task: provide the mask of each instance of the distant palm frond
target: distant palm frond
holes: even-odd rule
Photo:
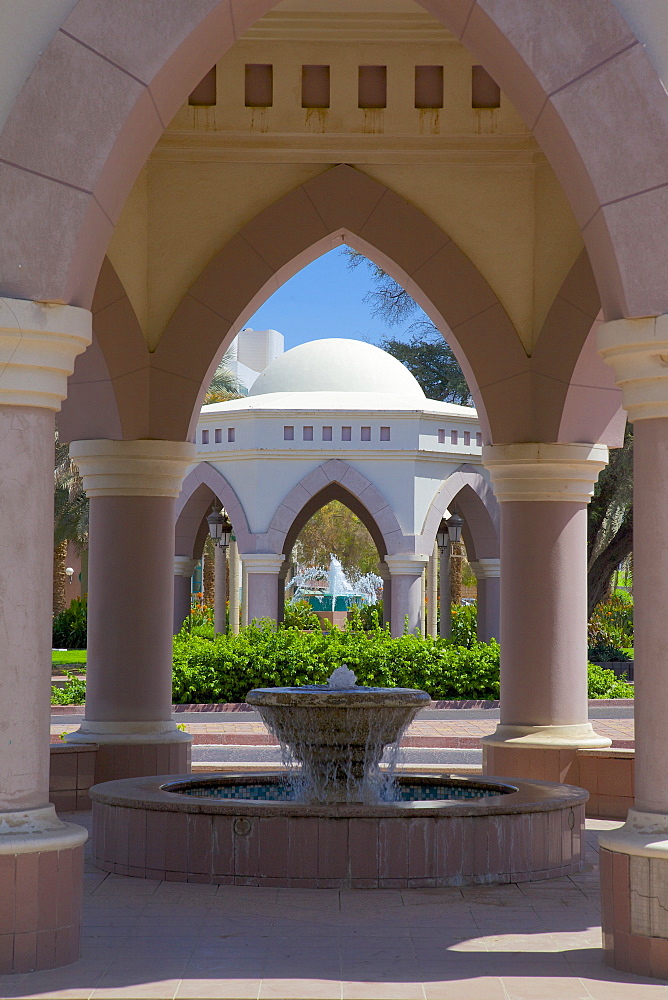
[[[217,368],[204,398],[204,405],[226,401],[241,397],[239,380],[230,368],[232,357],[228,351],[222,359]]]
[[[73,542],[79,551],[86,547],[88,540],[88,501],[77,466],[70,459],[68,445],[60,442],[56,431],[55,442],[54,487],[54,548],[64,542]]]

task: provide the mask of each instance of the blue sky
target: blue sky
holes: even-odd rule
[[[313,262],[288,281],[264,303],[245,325],[257,330],[276,329],[285,336],[285,350],[311,340],[335,337],[363,340],[378,344],[385,335],[406,339],[406,328],[423,314],[418,310],[406,324],[390,328],[385,321],[374,317],[372,304],[364,302],[365,293],[373,289],[372,271],[363,264],[351,270],[341,248],[335,248]]]

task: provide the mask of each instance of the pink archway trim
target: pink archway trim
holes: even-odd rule
[[[224,246],[186,293],[153,354],[147,351],[135,313],[109,260],[104,262],[94,300],[96,345],[90,356],[82,358],[72,378],[73,403],[66,407],[70,439],[84,438],[106,418],[111,431],[97,433],[101,437],[118,436],[119,423],[124,437],[191,438],[203,396],[221,352],[247,319],[272,291],[321,254],[346,242],[375,260],[407,288],[446,336],[456,352],[478,402],[480,420],[486,428],[485,394],[477,389],[524,372],[528,362],[512,324],[487,282],[463,253],[430,219],[395,193],[357,169],[342,165],[323,172],[265,209]],[[116,405],[116,413],[98,405],[102,388]],[[103,386],[105,364],[112,384]],[[507,439],[499,426],[500,439]]]
[[[605,318],[657,314],[667,311],[668,292],[660,276],[668,260],[668,237],[657,230],[668,209],[668,181],[665,168],[665,150],[668,143],[668,96],[645,51],[612,0],[554,3],[550,0],[419,0],[422,6],[450,27],[465,46],[475,53],[513,103],[539,143],[561,183],[581,227],[598,284]]]
[[[613,370],[602,361],[597,349],[597,330],[602,318],[600,314],[592,326],[579,355],[566,393],[557,440],[564,443],[577,442],[605,444],[612,448],[622,447],[627,419],[627,414],[622,405],[622,393],[615,381]]]
[[[0,269],[2,292],[12,296],[88,306],[113,226],[137,175],[164,128],[201,77],[259,17],[276,6],[277,0],[203,0],[177,5],[171,0],[129,0],[110,6],[107,0],[79,0],[40,58],[15,103],[0,137]],[[668,308],[665,277],[668,237],[663,221],[668,203],[664,153],[668,142],[668,97],[649,59],[612,0],[565,3],[534,0],[418,0],[487,66],[533,131],[561,181],[581,225],[597,277],[606,318],[661,313]]]
[[[301,512],[310,500],[333,483],[337,483],[364,506],[382,536],[386,551],[390,555],[405,550],[406,540],[394,512],[386,499],[364,474],[341,459],[332,459],[308,473],[285,496],[273,515],[268,532],[263,536],[258,536],[258,545],[262,541],[265,547],[257,551],[282,553],[290,530]]]
[[[431,554],[440,522],[447,508],[456,500],[464,515],[465,521],[464,533],[467,549],[474,558],[499,558],[499,505],[490,484],[473,465],[464,464],[446,479],[433,499],[425,518],[421,535],[422,554]]]
[[[176,553],[194,558],[203,520],[213,498],[217,497],[227,512],[233,527],[240,551],[255,551],[254,536],[249,529],[245,512],[233,487],[218,469],[206,462],[201,462],[185,477],[181,492],[176,502],[175,517]]]
[[[93,338],[91,346],[76,359],[74,371],[68,380],[68,394],[58,418],[59,429],[62,440],[107,438],[112,439],[138,439],[146,436],[150,372],[150,359],[138,319],[124,287],[109,259],[105,257],[97,283],[92,305],[93,321]]]
[[[275,248],[277,229],[289,227],[288,212],[304,221],[308,207],[329,225],[344,220],[364,232],[375,226],[374,238],[381,243],[398,228],[410,229],[420,250],[448,239],[428,218],[358,170],[340,165],[308,182],[262,212],[208,266],[181,302],[154,357],[147,351],[135,312],[111,263],[105,258],[93,302],[94,346],[78,359],[59,423],[64,440],[88,437],[135,438],[149,436],[179,439],[189,419],[188,437],[192,436],[200,402],[221,350],[221,337],[228,341],[267,294],[315,257],[344,240],[378,262],[408,288],[457,350],[476,401],[486,440],[600,441],[614,446],[623,432],[619,393],[614,386],[612,372],[596,355],[591,329],[601,304],[586,250],[582,252],[563,283],[548,314],[532,357],[527,359],[496,297],[485,311],[478,308],[491,291],[471,263],[455,247],[445,271],[459,280],[443,282],[438,271],[430,273],[403,248],[400,267],[390,256],[347,228],[325,237],[288,260],[267,280],[267,256],[278,266],[283,258]],[[251,301],[233,324],[223,313],[233,314],[249,294]],[[305,231],[306,238],[319,235],[317,225]],[[506,406],[507,393],[513,393],[514,406]],[[190,335],[194,324],[199,332],[195,343]],[[475,361],[475,377],[466,356]]]

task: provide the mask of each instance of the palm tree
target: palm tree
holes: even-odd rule
[[[53,610],[55,615],[67,607],[66,590],[66,560],[68,543],[73,542],[80,553],[88,544],[88,501],[78,469],[70,459],[68,445],[60,442],[56,430],[55,439],[54,487],[54,552],[53,575]]]
[[[239,380],[232,371],[230,367],[233,357],[229,350],[223,357],[216,370],[205,395],[203,406],[213,403],[222,402],[241,397]]]

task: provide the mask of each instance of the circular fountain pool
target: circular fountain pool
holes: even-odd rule
[[[505,781],[499,778],[467,779],[452,775],[409,774],[398,778],[399,799],[368,804],[360,802],[308,803],[266,796],[290,792],[283,774],[252,774],[208,775],[195,779],[190,775],[137,778],[110,782],[93,786],[93,861],[102,870],[147,878],[227,884],[346,888],[408,888],[519,881],[556,877],[581,870],[582,858],[585,791],[576,787],[536,781]],[[266,795],[252,798],[262,788]]]
[[[171,782],[162,786],[163,790],[199,798],[211,798],[219,800],[233,800],[300,803],[301,799],[299,786],[281,774],[272,779],[266,778],[259,780],[251,778],[223,780],[194,780]],[[448,778],[432,778],[425,780],[405,778],[389,782],[382,788],[376,801],[389,803],[435,801],[455,801],[470,800],[511,793],[517,791],[517,785],[489,784],[481,780],[459,779],[452,776]]]

